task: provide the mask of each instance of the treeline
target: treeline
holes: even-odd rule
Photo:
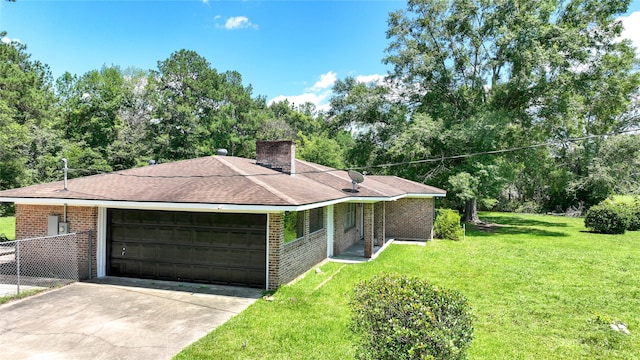
[[[325,117],[310,104],[295,106],[285,101],[268,106],[264,97],[253,96],[251,86],[243,86],[241,74],[235,71],[219,72],[194,51],[179,50],[160,62],[155,70],[123,69],[117,66],[106,66],[79,76],[66,73],[54,81],[46,65],[31,59],[23,43],[0,44],[0,137],[0,190],[60,179],[61,158],[68,158],[71,177],[119,170],[145,165],[152,159],[159,163],[215,154],[218,148],[226,148],[231,156],[254,157],[256,139],[296,139],[299,143],[299,155],[308,160],[340,168],[344,167],[343,150],[352,146],[353,140],[346,130],[333,130],[330,135]]]
[[[237,71],[218,72],[205,58],[190,50],[178,50],[151,70],[127,69],[109,65],[82,75],[65,74],[54,81],[46,64],[31,59],[23,43],[0,43],[0,190],[60,179],[60,158],[68,158],[73,177],[146,165],[149,159],[164,162],[215,154],[217,148],[225,148],[233,156],[254,157],[256,139],[296,139],[299,158],[338,168],[355,167],[370,174],[392,174],[444,188],[450,193],[441,205],[463,209],[466,220],[477,221],[477,208],[540,212],[587,208],[612,194],[640,194],[640,147],[638,106],[640,79],[635,51],[629,40],[621,40],[622,24],[615,19],[628,8],[628,1],[577,1],[564,4],[553,1],[450,1],[416,0],[389,16],[387,56],[382,60],[393,68],[384,81],[363,84],[350,77],[336,82],[329,112],[320,112],[311,104],[267,103],[264,97],[254,95]]]

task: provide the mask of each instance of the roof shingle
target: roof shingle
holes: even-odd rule
[[[351,193],[351,180],[346,172],[296,159],[296,174],[289,175],[257,165],[255,160],[226,156],[211,156],[173,162],[78,178],[68,180],[68,191],[63,190],[63,181],[0,191],[0,201],[15,199],[55,199],[177,203],[296,206],[357,197],[362,198],[389,198],[407,195],[445,196],[446,192],[440,189],[392,176],[367,176],[365,182],[358,185],[358,193]]]

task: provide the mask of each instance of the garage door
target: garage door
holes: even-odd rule
[[[112,276],[134,277],[181,281],[212,283],[234,284],[258,287],[264,287],[266,270],[266,214],[238,214],[153,211],[108,209],[109,264],[107,273]]]

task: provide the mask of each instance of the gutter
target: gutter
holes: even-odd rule
[[[106,200],[67,199],[55,198],[26,198],[0,197],[0,202],[9,202],[17,204],[34,205],[47,205],[96,207],[130,209],[153,210],[189,211],[206,212],[233,212],[256,213],[269,213],[287,211],[301,211],[333,205],[341,203],[358,202],[363,203],[373,203],[383,201],[395,201],[402,198],[421,198],[442,197],[446,194],[403,194],[398,196],[388,197],[347,197],[314,203],[298,205],[250,205],[215,203],[188,203],[166,202],[152,202],[130,201]]]

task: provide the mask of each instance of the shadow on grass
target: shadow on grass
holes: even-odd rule
[[[467,224],[466,227],[468,236],[477,236],[481,237],[486,236],[511,235],[522,235],[540,237],[566,237],[570,235],[562,232],[551,231],[535,228],[521,226],[507,225],[500,225],[482,226]]]
[[[507,214],[503,216],[501,215],[491,215],[481,216],[481,220],[490,223],[505,225],[520,226],[530,226],[553,227],[567,227],[567,224],[562,222],[558,223],[539,220],[526,219],[518,217],[513,214]]]

